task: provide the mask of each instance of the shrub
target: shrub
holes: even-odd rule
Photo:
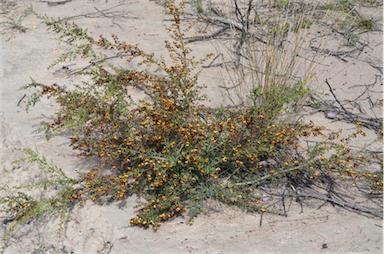
[[[70,90],[55,84],[49,86],[35,82],[23,87],[38,89],[28,105],[32,105],[42,96],[53,97],[60,107],[53,122],[43,124],[48,137],[67,130],[72,133],[71,146],[75,149],[81,150],[83,155],[98,158],[98,165],[82,177],[87,189],[80,191],[95,201],[110,199],[123,199],[134,193],[142,195],[148,200],[148,204],[140,210],[139,215],[132,220],[132,224],[147,227],[151,224],[155,229],[160,222],[174,216],[187,208],[192,219],[200,210],[203,200],[213,198],[228,202],[258,206],[248,200],[238,197],[244,197],[243,190],[239,190],[226,183],[234,181],[246,181],[272,174],[277,174],[303,158],[294,154],[300,133],[309,126],[298,126],[293,127],[272,124],[265,110],[250,108],[236,111],[218,110],[210,110],[201,106],[204,99],[199,90],[195,68],[201,62],[189,57],[190,50],[183,41],[184,34],[180,22],[180,9],[173,4],[168,4],[168,9],[173,18],[172,26],[168,30],[174,42],[166,42],[172,64],[168,64],[164,58],[156,58],[153,53],[145,53],[139,47],[122,42],[115,36],[110,40],[102,36],[97,40],[92,39],[84,30],[72,24],[62,25],[46,17],[42,17],[46,24],[55,31],[62,33],[61,40],[72,45],[79,43],[74,53],[96,60],[94,46],[107,50],[118,50],[120,54],[129,55],[127,60],[140,59],[139,65],[146,65],[153,68],[153,73],[114,67],[108,68],[98,63],[91,69],[83,72],[91,77],[92,81]],[[130,96],[130,89],[139,88],[149,95],[149,100],[136,100]],[[273,168],[268,168],[266,160],[278,162]],[[68,58],[68,53],[60,61]]]

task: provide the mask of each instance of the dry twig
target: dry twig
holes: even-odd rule
[[[362,206],[355,203],[353,203],[333,198],[319,192],[316,192],[312,191],[311,193],[289,194],[285,196],[300,197],[306,197],[313,198],[326,201],[326,202],[330,202],[332,204],[337,205],[341,207],[348,208],[361,212],[369,214],[382,219],[383,217],[383,212],[382,210],[374,209]]]

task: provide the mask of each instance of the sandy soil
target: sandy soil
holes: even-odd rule
[[[287,217],[264,215],[260,227],[260,215],[247,213],[212,202],[208,204],[209,213],[196,218],[193,226],[188,225],[187,219],[181,217],[164,224],[156,233],[129,226],[129,221],[134,215],[134,207],[138,202],[137,198],[130,197],[123,208],[118,203],[106,206],[99,206],[87,202],[83,208],[77,207],[70,213],[68,222],[63,231],[58,231],[57,220],[51,219],[27,223],[11,237],[6,253],[264,253],[313,253],[340,252],[383,253],[383,228],[382,220],[358,214],[327,204],[318,209],[322,202],[307,200],[302,213],[298,203],[292,202]],[[17,90],[32,78],[40,82],[49,84],[55,82],[68,86],[79,81],[68,73],[81,67],[81,62],[64,69],[61,64],[51,69],[46,69],[66,48],[52,39],[56,36],[47,30],[34,15],[22,15],[30,5],[35,12],[53,17],[69,17],[79,25],[88,28],[92,34],[118,34],[122,39],[139,44],[143,48],[160,54],[165,53],[162,42],[167,38],[165,31],[166,23],[164,8],[149,0],[73,0],[63,4],[56,5],[54,0],[1,1],[0,17],[1,43],[0,150],[0,185],[22,184],[40,176],[36,167],[14,163],[21,155],[18,149],[36,147],[43,155],[52,160],[71,177],[82,171],[83,161],[67,146],[68,140],[59,137],[47,142],[42,135],[31,133],[39,122],[51,116],[55,106],[45,100],[27,114],[23,109],[25,92]],[[342,98],[355,99],[367,85],[371,84],[373,100],[380,100],[382,96],[382,69],[373,66],[382,67],[382,6],[371,8],[360,6],[359,11],[376,21],[380,29],[363,34],[361,38],[367,45],[361,54],[348,57],[326,56],[317,68],[312,87],[327,97],[328,88],[324,82],[326,78],[334,85],[334,92]],[[202,72],[201,81],[209,85],[206,91],[212,106],[229,103],[219,86],[229,81],[223,79],[221,68],[209,68]],[[333,121],[325,117],[323,112],[304,117],[332,129],[352,129],[353,125]],[[222,46],[219,41],[193,43],[194,51],[203,54],[220,50]],[[336,49],[339,42],[335,35],[325,33],[325,48]],[[369,143],[377,137],[374,132],[367,130],[367,137],[356,141],[357,147]],[[373,116],[382,114],[382,104],[369,111]],[[370,149],[381,149],[381,142],[371,144]],[[7,224],[1,224],[0,237],[6,232]],[[312,35],[324,32],[313,30]]]

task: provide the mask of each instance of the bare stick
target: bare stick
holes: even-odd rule
[[[48,6],[51,6],[62,5],[68,2],[70,2],[73,0],[65,0],[57,2],[53,2],[47,1],[42,0],[42,1],[39,2],[46,2]]]
[[[226,26],[213,33],[209,35],[195,36],[191,38],[186,39],[187,44],[188,43],[192,43],[192,42],[208,40],[212,39],[219,35],[228,29],[228,27]]]
[[[227,18],[219,17],[203,17],[202,19],[207,22],[216,23],[220,23],[225,25],[229,27],[229,28],[233,28],[238,30],[241,31],[243,30],[243,27],[241,23]],[[266,35],[251,33],[249,31],[249,36],[250,36],[265,44],[267,43],[266,41],[262,39]]]
[[[20,106],[20,104],[24,99],[25,97],[26,99],[27,95],[25,93],[22,98],[18,101],[17,106]]]
[[[292,168],[288,168],[288,169],[277,172],[274,174],[269,174],[259,178],[257,180],[246,182],[238,183],[234,183],[234,185],[239,186],[249,185],[262,183],[263,182],[277,175],[286,173],[300,169],[308,165],[305,164],[303,164]],[[307,162],[309,163],[313,162],[311,161]]]
[[[299,194],[292,194],[289,196],[300,197],[304,197],[315,198],[321,200],[323,200],[342,207],[351,209],[365,213],[381,218],[383,218],[383,211],[381,210],[368,208],[368,207],[361,206],[357,204],[331,198],[326,195],[319,193],[303,193]]]
[[[205,65],[201,67],[203,68],[210,68],[213,64],[216,59],[223,54],[221,53],[217,55],[216,55],[208,65]]]
[[[344,111],[347,115],[351,117],[351,119],[355,120],[354,117],[350,116],[350,114],[340,102],[333,91],[332,87],[331,86],[328,81],[328,79],[326,79],[325,82],[329,88],[330,91],[336,101],[339,105]]]

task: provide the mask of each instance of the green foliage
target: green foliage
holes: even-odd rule
[[[367,30],[373,30],[375,27],[375,22],[373,21],[374,20],[361,18],[357,20],[357,26],[360,28]]]
[[[39,155],[38,152],[30,149],[25,149],[21,151],[26,155],[23,159],[17,162],[25,161],[30,164],[36,164],[41,169],[43,178],[34,183],[30,183],[26,185],[12,186],[2,186],[0,190],[8,192],[12,190],[12,195],[0,196],[0,211],[8,215],[7,225],[9,223],[6,234],[2,239],[2,245],[1,254],[5,251],[10,235],[15,231],[18,226],[30,220],[36,219],[40,219],[53,214],[58,214],[61,218],[61,224],[64,222],[67,211],[74,205],[73,196],[77,191],[75,187],[78,181],[67,177],[62,170],[52,163],[49,163],[44,157]],[[45,191],[38,199],[27,193],[34,189]],[[55,190],[55,194],[49,195],[45,193]]]
[[[203,14],[205,12],[202,2],[202,0],[192,0],[188,1],[196,11],[199,14]]]
[[[347,41],[346,46],[356,46],[356,44],[360,39],[360,38],[356,33],[350,32],[352,33],[348,33],[346,36]]]
[[[306,29],[310,28],[313,22],[309,19],[311,18],[304,17],[300,17],[302,18],[296,18],[294,21],[293,27],[292,30],[293,31],[296,33],[297,33],[302,29]]]
[[[364,5],[372,6],[378,4],[379,4],[380,1],[374,0],[338,0],[331,3],[326,3],[319,6],[320,9],[327,10],[341,11],[347,13],[351,11],[356,5],[361,5],[366,6]]]
[[[338,0],[333,3],[327,3],[320,6],[319,7],[320,9],[327,10],[332,10],[336,11],[349,12],[353,6],[352,1],[346,0]]]
[[[289,0],[275,0],[274,3],[273,7],[283,9],[289,9],[292,5],[293,3]]]
[[[291,87],[286,87],[283,91],[277,88],[280,87],[272,88],[268,91],[260,87],[255,87],[253,91],[252,97],[253,101],[253,110],[257,111],[261,114],[266,116],[269,121],[273,121],[284,109],[286,105],[294,104],[310,93],[310,90],[304,86],[302,82],[298,82]]]
[[[360,15],[355,9],[357,4],[374,4],[375,1],[336,1],[335,3],[320,5],[317,9],[334,11],[338,12],[338,16],[342,17],[341,20],[336,20],[336,25],[337,29],[343,31],[346,35],[347,38],[350,45],[353,46],[357,43],[359,39],[357,35],[354,33],[356,29],[370,30],[374,29],[376,25],[372,19],[368,19]]]
[[[58,22],[52,18],[47,17],[49,16],[36,14],[35,15],[39,18],[46,24],[49,29],[56,33],[60,34],[58,41],[70,46],[70,50],[69,50],[58,58],[50,67],[52,67],[57,64],[66,61],[73,61],[79,57],[86,58],[91,62],[99,60],[104,56],[96,54],[91,45],[95,43],[94,39],[90,36],[88,34],[86,29],[84,29],[73,23],[71,24],[66,22],[64,23]]]

